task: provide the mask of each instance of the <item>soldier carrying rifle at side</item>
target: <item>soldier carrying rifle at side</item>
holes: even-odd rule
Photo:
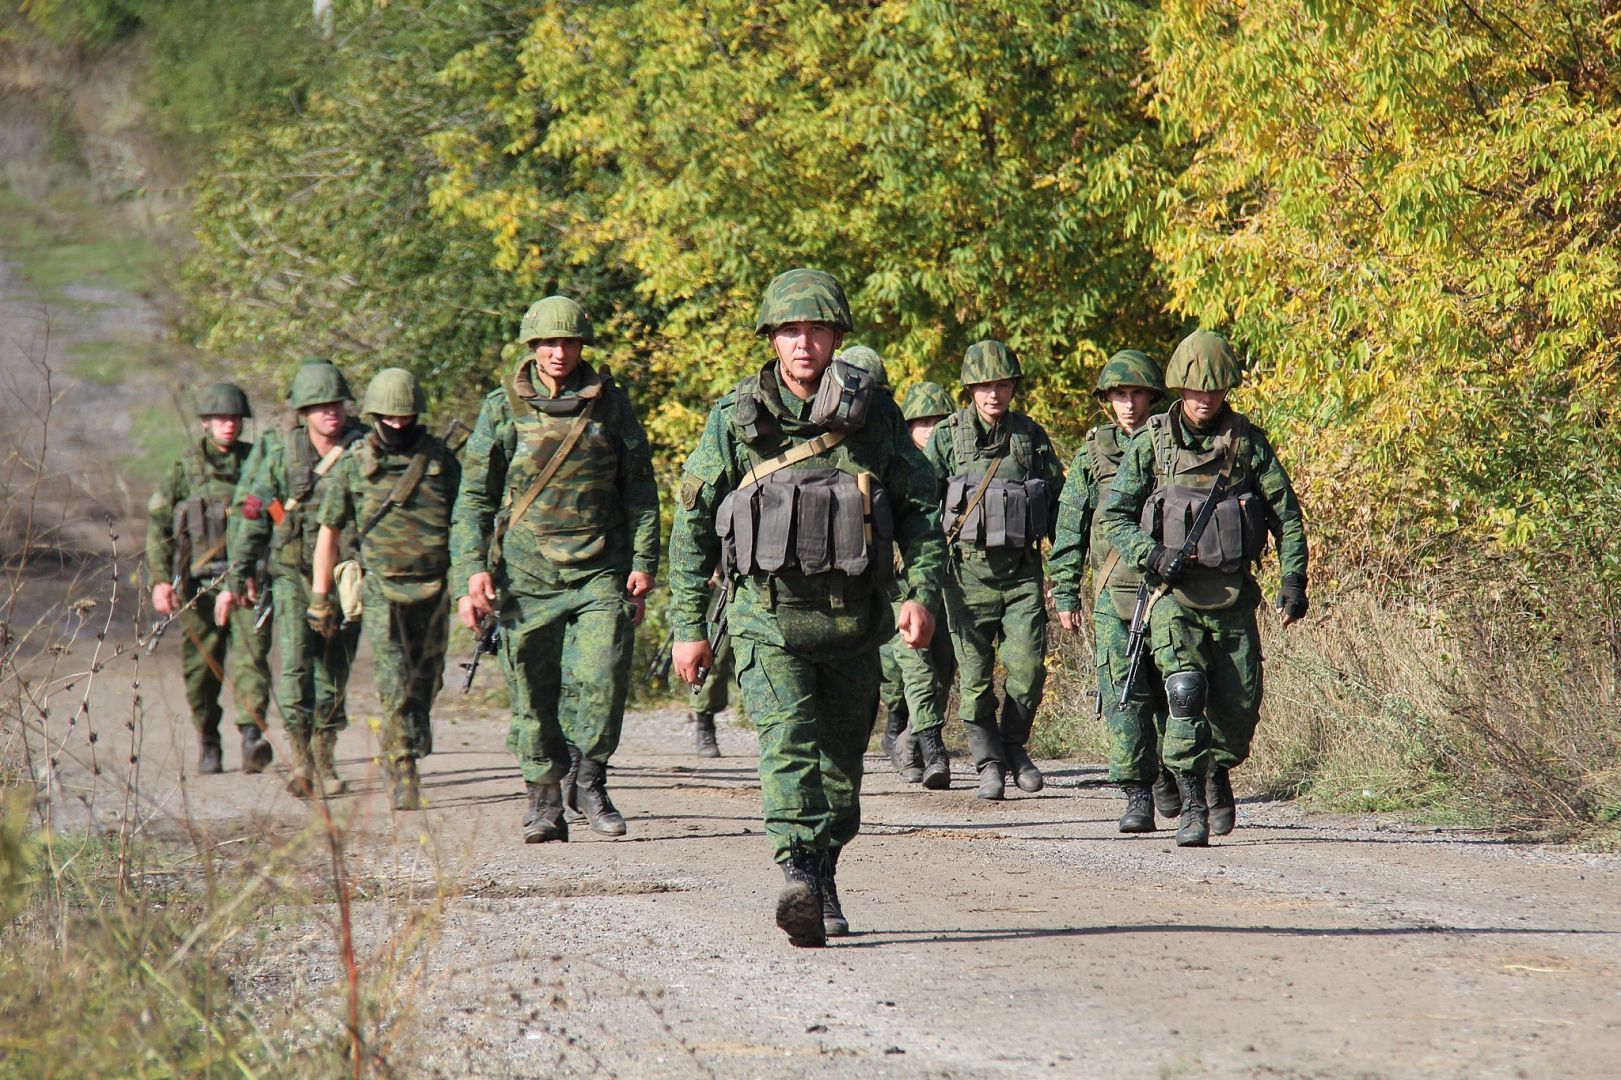
[[[726,599],[726,587],[717,577],[712,579],[708,622],[711,627],[720,626],[722,631],[712,636],[713,667],[701,682],[690,687],[695,728],[695,751],[698,756],[717,759],[722,756],[718,746],[715,717],[728,707],[731,687],[736,677],[730,638],[720,618]],[[673,631],[667,638],[649,671],[649,681],[662,681],[670,671],[674,638]]]
[[[222,772],[220,693],[225,683],[228,645],[230,683],[237,706],[244,772],[259,773],[271,762],[273,750],[262,734],[268,698],[267,639],[253,632],[251,612],[229,610],[216,622],[216,599],[211,591],[224,579],[228,567],[227,528],[233,494],[250,447],[239,439],[245,418],[253,416],[245,393],[232,383],[222,382],[205,386],[198,395],[196,413],[202,423],[202,437],[187,449],[159,484],[148,502],[147,561],[155,583],[151,597],[157,613],[176,617],[183,632],[181,659],[189,707],[200,738],[198,772],[208,774]]]

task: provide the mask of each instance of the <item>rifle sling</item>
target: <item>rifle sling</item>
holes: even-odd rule
[[[340,442],[327,452],[312,469],[316,478],[324,477],[331,469],[342,455],[348,444]],[[297,509],[301,504],[301,500],[295,497],[290,497],[284,504],[284,510],[289,513]]]
[[[1103,594],[1114,571],[1118,566],[1121,560],[1119,549],[1111,547],[1102,565],[1099,569],[1096,576],[1094,596],[1094,606]]]
[[[947,547],[955,543],[968,519],[983,499],[1000,461],[1005,454],[1005,450],[998,450],[989,463],[985,472],[966,506],[945,536]]]
[[[567,459],[587,428],[599,396],[592,395],[566,434],[564,439],[547,461],[539,474],[514,505],[512,513],[507,521],[507,529],[518,523]]]
[[[847,432],[825,432],[812,439],[796,445],[773,457],[756,464],[742,479],[738,485],[739,489],[758,483],[783,469],[833,448],[843,441]]]
[[[386,517],[389,511],[407,501],[425,474],[431,447],[427,446],[414,455],[406,470],[401,476],[382,505],[359,530],[359,537],[364,538]]]

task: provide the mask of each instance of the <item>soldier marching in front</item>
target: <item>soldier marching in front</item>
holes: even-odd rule
[[[528,794],[522,834],[526,843],[567,840],[564,779],[594,832],[623,836],[626,823],[607,793],[607,764],[621,737],[633,640],[659,561],[658,495],[647,438],[629,398],[607,373],[582,360],[582,349],[595,341],[590,319],[574,300],[554,295],[533,303],[521,321],[519,339],[526,351],[502,386],[487,396],[465,454],[466,464],[452,537],[460,619],[470,630],[489,617],[498,617],[512,712],[508,745],[518,760]],[[590,658],[586,662],[565,664],[565,657]],[[566,688],[569,708],[559,714]]]
[[[304,620],[319,524],[317,518],[323,486],[343,450],[365,435],[365,427],[344,409],[352,394],[343,373],[329,362],[304,362],[294,376],[288,397],[294,415],[285,427],[267,429],[250,452],[235,494],[235,514],[229,542],[231,573],[229,588],[218,597],[215,619],[222,625],[233,605],[263,605],[256,568],[267,561],[278,661],[277,702],[293,757],[287,788],[298,797],[310,797],[320,788],[331,794],[345,790],[334,766],[335,739],[347,725],[346,688],[361,629],[357,620],[327,638],[313,631]],[[353,559],[357,550],[353,528],[340,534],[338,560]]]
[[[950,556],[945,598],[954,650],[959,667],[960,710],[979,779],[976,797],[991,800],[1003,799],[1007,771],[1022,791],[1038,792],[1045,782],[1026,748],[1045,684],[1046,618],[1041,542],[1050,537],[1065,476],[1046,432],[1025,414],[1009,409],[1023,372],[1017,358],[1002,342],[988,339],[967,348],[960,375],[972,403],[938,424],[924,452],[937,477]],[[993,676],[999,646],[1005,675],[999,727]]]
[[[175,463],[150,497],[146,549],[154,609],[161,615],[175,617],[183,633],[181,662],[189,708],[200,739],[198,773],[222,772],[220,693],[227,678],[226,663],[229,652],[229,682],[237,706],[243,772],[259,773],[272,762],[273,749],[263,735],[269,692],[267,663],[268,635],[255,634],[251,611],[228,611],[225,621],[214,623],[217,593],[228,572],[227,532],[233,493],[251,449],[240,437],[244,419],[253,416],[245,393],[232,383],[209,384],[198,394],[196,411],[204,433]]]
[[[418,760],[432,753],[431,707],[441,687],[448,632],[449,595],[446,589],[451,516],[460,480],[460,467],[451,449],[420,422],[427,405],[415,378],[405,370],[393,368],[378,372],[367,387],[361,411],[373,430],[340,457],[322,497],[307,620],[315,631],[328,637],[338,632],[343,611],[332,595],[339,572],[340,536],[351,526],[358,530],[363,633],[371,647],[377,693],[383,707],[382,750],[396,810],[420,809]]]
[[[1277,542],[1283,582],[1275,604],[1285,627],[1307,613],[1307,546],[1301,510],[1288,476],[1262,430],[1227,404],[1228,392],[1241,384],[1242,368],[1225,339],[1203,329],[1184,338],[1171,357],[1164,383],[1181,396],[1166,413],[1151,418],[1147,430],[1130,443],[1093,529],[1121,553],[1123,565],[1147,574],[1156,587],[1146,594],[1154,663],[1162,674],[1169,708],[1161,756],[1176,778],[1183,810],[1175,838],[1179,846],[1205,846],[1211,833],[1224,836],[1234,827],[1235,809],[1229,773],[1247,759],[1259,716],[1262,693],[1261,653],[1256,613],[1263,596],[1252,572],[1271,534]],[[1195,536],[1189,536],[1202,517],[1209,523]]]
[[[904,431],[899,410],[865,370],[833,358],[852,322],[843,290],[831,274],[798,268],[777,276],[765,291],[755,328],[771,345],[773,358],[710,409],[702,439],[685,464],[670,553],[675,668],[691,682],[712,662],[706,624],[707,581],[718,564],[731,583],[730,627],[744,705],[758,732],[765,830],[786,881],[774,908],[778,925],[796,946],[822,946],[828,935],[849,932],[835,885],[838,856],[859,830],[863,755],[875,715],[880,679],[878,645],[898,630],[906,645],[926,646],[933,632],[932,606],[943,559],[929,472]],[[903,552],[906,580],[893,581],[895,543]],[[890,605],[897,587],[903,597],[897,618]]]
[[[1173,819],[1180,813],[1180,800],[1172,775],[1160,764],[1159,745],[1166,724],[1163,686],[1151,663],[1144,662],[1125,702],[1120,698],[1127,671],[1129,627],[1142,574],[1127,564],[1094,526],[1094,514],[1108,496],[1130,439],[1146,426],[1153,406],[1165,396],[1161,368],[1138,349],[1116,352],[1100,370],[1095,394],[1114,419],[1088,430],[1083,449],[1076,455],[1062,496],[1050,564],[1054,603],[1061,626],[1068,631],[1079,631],[1083,617],[1079,587],[1088,564],[1093,572],[1092,614],[1099,713],[1106,719],[1110,736],[1109,780],[1122,786],[1127,804],[1118,826],[1120,832],[1133,833],[1154,831],[1156,803],[1161,815]]]

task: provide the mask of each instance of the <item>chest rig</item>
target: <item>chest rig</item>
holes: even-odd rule
[[[175,543],[175,565],[171,570],[178,576],[193,579],[212,579],[223,573],[228,565],[226,554],[226,537],[231,498],[249,447],[237,441],[224,451],[209,451],[204,440],[192,445],[181,458],[182,472],[188,495],[174,507],[172,526]]]
[[[273,530],[274,559],[287,571],[307,576],[311,569],[318,527],[319,492],[327,473],[321,469],[322,457],[317,454],[302,420],[295,413],[283,430],[284,465],[287,490],[283,502],[284,514]],[[341,453],[366,436],[366,427],[347,416],[335,443]],[[344,528],[339,541],[340,561],[353,558],[356,548],[356,534],[352,526]]]
[[[1010,413],[1002,418],[1000,436],[981,446],[971,405],[944,421],[949,425],[958,472],[948,479],[941,526],[959,548],[985,550],[1030,548],[1039,543],[1049,530],[1050,488],[1046,480],[1030,476],[1035,454],[1034,424],[1022,414]]]
[[[1217,479],[1225,470],[1229,474],[1228,486],[1198,542],[1195,571],[1229,576],[1240,574],[1263,554],[1268,533],[1266,504],[1250,466],[1252,441],[1248,419],[1228,408],[1210,436],[1196,436],[1187,430],[1178,404],[1168,412],[1150,417],[1149,424],[1155,459],[1156,487],[1143,506],[1140,526],[1158,542],[1170,548],[1180,547]]]

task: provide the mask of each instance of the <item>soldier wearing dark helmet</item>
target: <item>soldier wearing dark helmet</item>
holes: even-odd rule
[[[162,479],[148,502],[147,561],[153,582],[152,601],[157,613],[169,616],[196,598],[177,618],[182,631],[181,658],[189,707],[200,738],[199,773],[219,773],[222,769],[222,748],[219,727],[223,712],[219,699],[228,672],[236,707],[244,772],[259,773],[272,761],[272,747],[263,735],[268,697],[267,636],[255,635],[251,612],[231,610],[220,624],[214,623],[217,593],[228,575],[227,535],[233,494],[251,447],[239,438],[245,418],[253,416],[245,393],[232,383],[220,382],[202,388],[195,407],[203,432]]]
[[[1045,685],[1046,621],[1041,543],[1050,537],[1065,476],[1046,432],[1025,414],[1011,410],[1011,401],[1023,374],[1017,358],[1002,342],[987,339],[967,348],[960,377],[972,403],[938,424],[924,452],[936,474],[950,556],[945,598],[959,674],[959,708],[979,778],[977,797],[998,801],[1005,793],[1004,773],[1011,773],[1020,790],[1040,791],[1045,781],[1025,749]],[[999,655],[1006,672],[999,721],[992,674]]]
[[[1223,337],[1201,329],[1183,340],[1172,355],[1164,382],[1181,396],[1166,413],[1152,417],[1146,430],[1130,443],[1093,529],[1120,552],[1123,565],[1146,574],[1153,589],[1150,628],[1154,662],[1163,678],[1169,708],[1161,755],[1177,781],[1183,811],[1175,840],[1182,846],[1205,846],[1211,832],[1222,836],[1233,828],[1235,811],[1229,772],[1247,758],[1258,720],[1262,689],[1261,656],[1256,614],[1263,597],[1253,574],[1269,535],[1276,539],[1283,583],[1275,604],[1285,627],[1307,613],[1307,548],[1302,512],[1289,479],[1263,431],[1227,404],[1228,392],[1241,383],[1241,364]],[[1190,526],[1219,482],[1225,486],[1191,559],[1180,555]]]
[[[1110,735],[1109,780],[1122,786],[1128,802],[1118,828],[1128,833],[1153,831],[1156,804],[1162,816],[1174,819],[1181,811],[1174,780],[1160,763],[1159,742],[1164,733],[1165,711],[1163,688],[1151,658],[1145,656],[1126,703],[1120,703],[1120,688],[1126,676],[1129,627],[1142,574],[1124,561],[1093,525],[1097,508],[1106,501],[1131,438],[1146,427],[1153,408],[1165,395],[1161,368],[1140,350],[1117,352],[1100,370],[1095,393],[1113,420],[1090,429],[1070,469],[1069,481],[1060,500],[1056,533],[1049,563],[1059,624],[1069,631],[1079,630],[1084,613],[1080,587],[1086,568],[1092,570],[1091,619],[1094,628],[1098,702]]]
[[[841,285],[826,272],[795,268],[776,277],[766,289],[754,329],[768,340],[774,357],[711,408],[700,443],[685,463],[670,552],[674,668],[689,682],[711,664],[706,617],[709,575],[720,566],[732,592],[728,620],[745,710],[758,730],[765,830],[786,881],[776,903],[776,921],[795,946],[822,946],[828,935],[848,933],[835,878],[840,853],[859,831],[863,756],[876,711],[880,676],[878,646],[898,630],[907,645],[928,644],[942,556],[928,469],[907,437],[899,410],[868,370],[833,357],[852,321]],[[894,578],[894,547],[900,547],[906,578]],[[897,593],[901,599],[898,618],[890,603]]]
[[[627,826],[607,791],[607,765],[620,740],[628,688],[632,640],[659,562],[658,494],[647,437],[628,396],[608,374],[582,359],[582,349],[595,343],[592,324],[579,303],[553,295],[531,304],[519,327],[523,353],[501,386],[487,396],[464,454],[465,468],[451,541],[460,620],[471,629],[492,613],[498,618],[512,715],[507,744],[518,760],[528,794],[522,834],[526,843],[567,840],[565,811],[605,836],[623,836]]]
[[[340,369],[323,361],[306,361],[294,374],[287,399],[292,412],[283,425],[268,428],[253,446],[236,489],[229,547],[232,574],[217,603],[216,621],[223,622],[227,608],[259,603],[257,567],[268,562],[278,660],[277,703],[293,758],[287,788],[300,797],[344,791],[345,785],[336,773],[334,757],[337,734],[347,726],[346,687],[361,628],[358,619],[327,639],[316,633],[304,622],[319,524],[317,517],[322,489],[343,450],[365,435],[365,427],[344,408],[353,395]],[[339,561],[356,557],[356,541],[352,527],[340,536]]]

